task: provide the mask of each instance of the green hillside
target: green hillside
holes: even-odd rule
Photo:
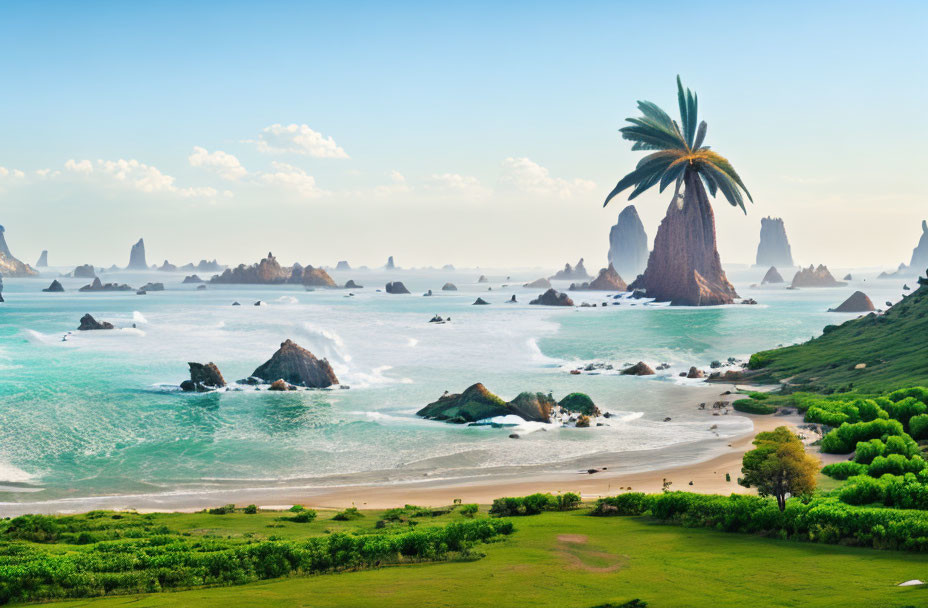
[[[863,393],[883,392],[901,387],[928,385],[928,279],[919,279],[920,287],[882,315],[872,313],[837,326],[826,326],[821,336],[803,344],[756,353],[751,357],[749,367],[756,373],[751,379],[763,381],[786,381],[790,387],[824,393],[853,391]]]

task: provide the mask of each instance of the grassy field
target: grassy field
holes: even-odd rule
[[[928,605],[928,589],[918,587],[898,588],[897,583],[914,578],[928,579],[928,557],[919,554],[793,542],[658,524],[640,517],[594,518],[584,509],[513,518],[517,532],[497,542],[477,546],[486,556],[478,560],[390,566],[379,569],[283,579],[229,587],[62,602],[61,606],[134,606],[230,606],[382,608],[397,607],[523,607],[590,608],[608,603],[619,604],[639,597],[651,607],[755,607],[772,606],[897,608]],[[308,525],[277,521],[278,513],[216,515],[196,514],[157,514],[155,522],[192,535],[232,537],[275,535],[294,539],[338,529],[372,530],[381,513],[368,511],[363,519],[345,522],[331,521],[332,513],[320,512],[318,519]],[[427,520],[435,524],[465,519],[456,512]]]
[[[823,335],[803,344],[757,353],[751,357],[750,368],[759,374],[752,381],[779,381],[788,379],[791,384],[806,390],[821,392],[847,392],[876,393],[887,392],[898,387],[928,385],[928,342],[923,337],[928,335],[928,285],[920,287],[882,315],[869,314],[841,325],[826,327]]]

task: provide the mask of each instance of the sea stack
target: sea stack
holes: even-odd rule
[[[48,254],[47,250],[43,250],[41,253],[36,265],[37,268],[44,268],[48,266],[47,255]]]
[[[389,255],[386,265],[383,267],[388,270],[391,270],[396,268],[392,254],[390,257]]]
[[[351,267],[347,260],[342,260],[337,262],[335,269],[337,271],[350,271]]]
[[[644,289],[647,297],[660,301],[668,301],[673,305],[703,306],[729,304],[739,297],[722,268],[716,245],[716,236],[713,210],[697,174],[687,172],[685,190],[693,194],[678,197],[670,203],[666,216],[660,224],[645,272],[629,286],[631,290]]]
[[[409,294],[409,291],[402,282],[396,281],[394,282],[390,282],[386,284],[385,289],[386,293],[391,294]]]
[[[841,287],[846,285],[846,283],[837,281],[830,272],[826,266],[820,264],[817,268],[811,265],[809,267],[800,269],[793,278],[791,288],[816,287]]]
[[[762,285],[767,284],[779,284],[784,282],[783,278],[778,271],[776,267],[771,266],[765,275],[761,283]]]
[[[26,277],[35,276],[39,273],[30,266],[22,262],[11,253],[5,240],[5,230],[3,226],[0,226],[0,274],[7,277]]]
[[[766,217],[761,219],[760,241],[758,247],[756,257],[756,266],[765,266],[794,267],[794,265],[788,240],[783,220],[779,218]]]
[[[846,300],[836,308],[829,309],[829,312],[846,313],[870,312],[875,310],[873,303],[867,295],[860,291],[856,291]]]
[[[609,263],[613,266],[618,274],[631,279],[635,278],[645,270],[649,255],[647,235],[634,205],[629,205],[620,212],[616,225],[611,228],[609,238],[610,246],[608,256]]]
[[[144,240],[141,237],[132,247],[130,251],[130,259],[127,268],[129,270],[147,270],[148,266],[146,260]]]
[[[258,367],[251,376],[262,380],[268,383],[281,379],[292,385],[314,388],[323,388],[339,383],[327,359],[318,359],[309,351],[301,347],[292,341],[287,339],[267,362]]]
[[[573,291],[582,290],[607,291],[627,291],[627,285],[611,263],[609,267],[600,270],[597,278],[588,283],[576,284],[571,284],[569,289]]]
[[[565,264],[564,268],[553,275],[549,279],[556,280],[590,279],[590,276],[585,269],[583,257],[582,259],[581,257],[576,266],[572,267],[569,263]]]
[[[928,267],[928,223],[924,219],[921,226],[923,231],[918,244],[913,251],[911,261],[909,265],[909,269],[918,273],[921,269]]]
[[[96,278],[96,274],[93,265],[89,264],[84,264],[76,267],[69,275],[73,278]]]
[[[63,292],[65,291],[61,283],[55,278],[49,286],[49,287],[42,290],[44,292]]]
[[[189,369],[191,378],[182,382],[179,387],[185,391],[205,392],[226,386],[226,383],[218,367],[213,363],[203,364],[195,362],[188,362]]]

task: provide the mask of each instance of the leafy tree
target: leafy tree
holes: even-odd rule
[[[744,454],[742,472],[744,476],[738,482],[745,487],[756,487],[760,496],[775,496],[780,512],[785,509],[787,496],[799,496],[809,494],[815,488],[818,463],[814,458],[806,454],[801,440],[784,425],[771,432],[762,432],[755,437],[753,444],[758,447]]]

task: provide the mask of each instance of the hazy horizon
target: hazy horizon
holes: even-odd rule
[[[591,271],[605,264],[609,229],[627,203],[623,195],[602,209],[603,198],[641,157],[616,132],[643,98],[676,115],[675,75],[698,93],[709,145],[732,161],[755,198],[746,216],[719,198],[714,203],[722,262],[752,264],[763,216],[783,217],[796,263],[891,268],[910,259],[928,212],[919,172],[928,120],[920,105],[928,92],[928,7],[918,2],[756,6],[719,2],[692,12],[685,3],[671,3],[659,12],[644,6],[593,2],[567,8],[553,3],[437,7],[409,4],[352,3],[320,8],[273,2],[259,11],[235,4],[166,7],[51,4],[6,7],[0,47],[11,60],[2,69],[7,92],[0,120],[5,145],[0,153],[0,218],[13,254],[31,265],[45,248],[53,265],[126,265],[132,243],[144,237],[150,265],[167,259],[178,265],[216,257],[224,264],[253,263],[271,250],[284,263],[382,265],[391,254],[401,266],[557,267],[582,257]],[[651,243],[669,202],[670,193],[649,192],[634,200]],[[865,127],[881,129],[879,141]]]

